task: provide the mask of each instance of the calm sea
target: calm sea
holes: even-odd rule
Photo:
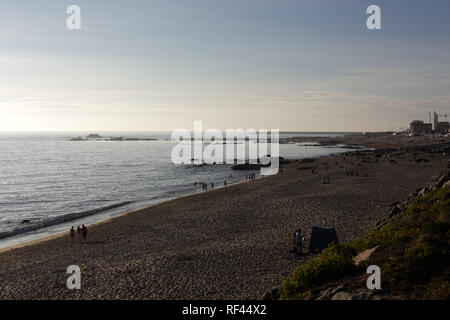
[[[85,137],[87,133],[78,133],[0,134],[0,247],[6,245],[8,238],[26,235],[30,239],[39,235],[63,229],[72,224],[88,223],[152,204],[184,195],[203,191],[198,187],[193,186],[195,181],[214,182],[216,188],[222,186],[225,179],[230,184],[242,181],[249,172],[232,170],[230,165],[222,165],[195,167],[190,165],[175,165],[171,162],[170,155],[175,142],[170,140],[170,133],[125,133],[98,133],[105,137],[122,136],[130,138],[149,139],[157,139],[144,141],[107,141],[103,140],[71,141],[71,138],[80,136]],[[322,156],[351,150],[341,146],[317,146],[298,144],[280,144],[280,155],[286,158],[297,159]],[[280,135],[280,138],[292,136],[338,136],[332,133],[314,134],[289,133]]]

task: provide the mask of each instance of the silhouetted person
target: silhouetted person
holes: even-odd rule
[[[301,254],[302,252],[302,241],[304,238],[301,234],[301,229],[298,229],[294,234],[294,252]]]
[[[87,240],[88,230],[87,228],[83,223],[82,228],[82,232],[83,240],[85,241]]]
[[[81,241],[82,233],[82,228],[81,230],[80,226],[78,226],[76,231],[77,235],[78,241]]]
[[[76,233],[74,227],[72,226],[70,230],[70,236],[73,243],[75,240],[75,235]]]

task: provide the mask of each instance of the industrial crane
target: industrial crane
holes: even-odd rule
[[[449,115],[446,114],[442,114],[444,115],[439,115],[439,117],[444,117],[446,123],[447,119],[447,116]]]

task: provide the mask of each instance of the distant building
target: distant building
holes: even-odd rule
[[[433,129],[436,133],[438,129],[438,115],[435,111],[434,113],[434,124]]]
[[[449,122],[445,121],[447,122],[438,122],[437,126],[437,130],[435,130],[436,133],[441,134],[446,134],[448,133],[450,129],[450,125]]]
[[[415,120],[410,123],[410,132],[412,135],[416,135],[431,134],[432,132],[432,124],[430,123],[424,123],[423,121],[419,120]]]

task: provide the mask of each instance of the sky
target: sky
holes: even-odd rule
[[[421,1],[403,0],[166,0],[70,0],[32,0],[10,1],[0,0],[0,131],[164,131],[179,128],[192,129],[194,120],[203,121],[204,128],[233,129],[237,128],[278,129],[285,131],[383,131],[409,127],[409,121],[416,119],[428,121],[428,113],[434,109],[440,114],[450,113],[450,0]],[[73,4],[81,7],[81,30],[70,30],[66,28],[67,7]],[[381,30],[370,30],[366,27],[367,7],[374,4],[381,8]]]

